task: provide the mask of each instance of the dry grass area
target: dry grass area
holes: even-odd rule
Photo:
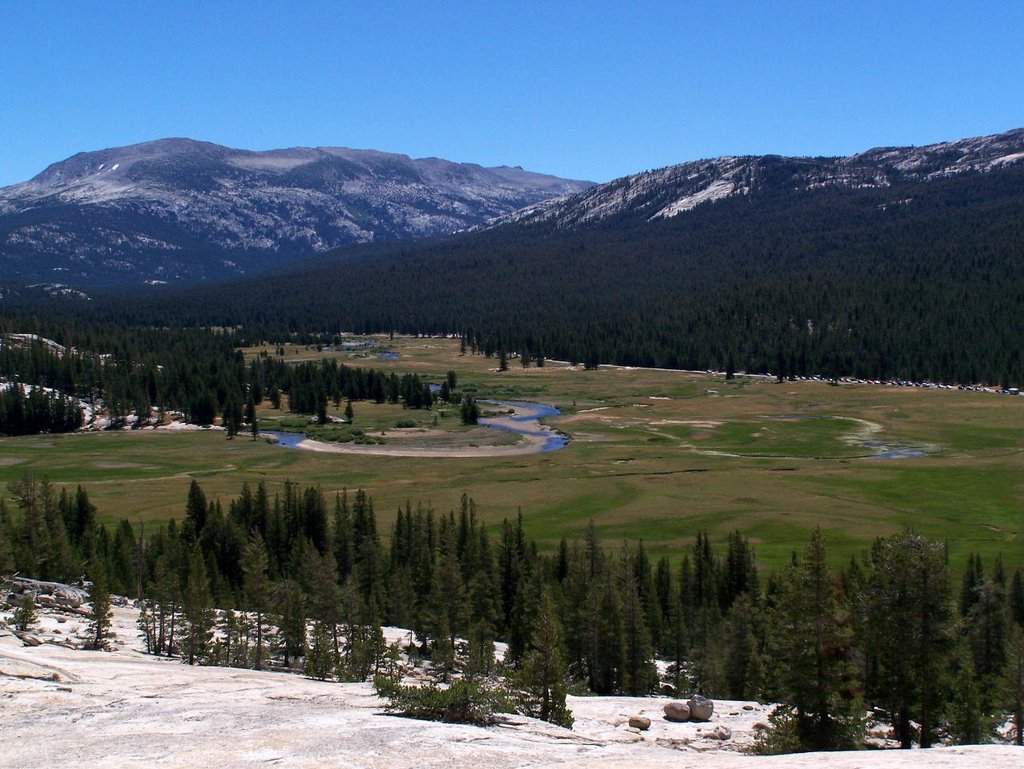
[[[992,393],[809,381],[777,383],[769,379],[605,367],[590,371],[555,362],[524,369],[513,359],[507,372],[498,372],[496,359],[459,354],[458,340],[404,338],[383,340],[369,352],[332,352],[287,348],[289,359],[335,357],[348,364],[414,373],[439,384],[448,370],[456,370],[460,387],[482,398],[533,401],[558,406],[564,414],[544,421],[572,438],[566,449],[544,454],[484,457],[329,454],[283,449],[242,436],[230,441],[217,432],[88,434],[0,439],[0,480],[13,480],[28,471],[60,485],[83,483],[104,520],[164,520],[182,515],[188,482],[197,477],[208,495],[227,501],[243,483],[265,481],[272,492],[287,480],[320,485],[326,493],[363,487],[373,496],[384,533],[400,504],[421,502],[443,512],[456,507],[463,491],[473,497],[484,520],[495,524],[522,511],[528,534],[547,548],[581,536],[591,518],[609,543],[641,537],[651,554],[678,557],[702,528],[718,543],[736,528],[752,538],[762,565],[777,566],[802,547],[811,528],[822,526],[837,564],[866,547],[874,537],[912,527],[930,537],[948,541],[956,569],[968,552],[979,551],[988,561],[1001,551],[1009,565],[1024,564],[1024,411],[1020,398]],[[451,407],[438,414],[356,403],[356,425],[387,440],[399,420],[416,419],[419,429],[449,433],[438,445],[471,443]],[[283,416],[264,405],[259,418],[266,428]],[[906,458],[878,458],[889,448],[923,455]]]

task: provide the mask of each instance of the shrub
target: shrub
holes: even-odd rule
[[[798,752],[803,749],[801,743],[797,727],[796,715],[791,707],[779,706],[768,716],[769,728],[759,732],[751,749],[752,753],[759,755],[778,755]]]
[[[373,682],[378,695],[387,700],[386,708],[387,712],[413,718],[451,723],[464,723],[480,725],[487,725],[495,722],[495,713],[512,713],[515,709],[504,694],[475,681],[459,680],[444,688],[432,683],[425,686],[406,686],[387,676],[376,676]]]
[[[13,621],[16,629],[23,632],[29,630],[30,626],[35,623],[37,619],[35,601],[31,594],[26,593],[22,599],[21,603],[15,610],[13,614]]]

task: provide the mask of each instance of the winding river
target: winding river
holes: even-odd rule
[[[548,452],[564,448],[569,440],[567,436],[540,424],[540,419],[560,415],[561,411],[554,406],[525,402],[486,400],[481,402],[500,407],[514,409],[515,413],[508,416],[483,418],[478,421],[480,425],[494,429],[516,432],[524,436],[537,438],[543,441],[537,453]]]
[[[514,444],[504,445],[454,447],[432,446],[427,438],[421,445],[334,443],[313,440],[300,433],[273,431],[261,431],[260,435],[270,438],[278,447],[330,453],[354,453],[393,456],[440,457],[476,457],[533,454],[551,452],[565,447],[569,440],[567,436],[541,424],[540,419],[561,414],[557,408],[542,404],[519,401],[484,400],[480,403],[511,410],[511,414],[481,418],[478,425],[486,428],[517,433],[525,439]]]

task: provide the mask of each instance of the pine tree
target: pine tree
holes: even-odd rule
[[[258,422],[256,414],[256,408],[253,395],[250,393],[247,399],[245,408],[244,421],[249,424],[253,439],[256,440],[258,436]]]
[[[335,657],[331,648],[331,641],[327,626],[322,622],[316,622],[313,629],[311,645],[304,661],[303,672],[308,677],[326,681],[335,665]]]
[[[184,537],[193,542],[198,540],[206,523],[208,511],[208,504],[205,494],[196,480],[192,479],[190,483],[186,505],[186,520]]]
[[[993,576],[986,576],[976,584],[972,603],[966,618],[966,635],[972,651],[974,668],[986,699],[990,699],[1001,678],[1006,661],[1006,640],[1008,624],[1006,595],[1002,585]]]
[[[558,625],[554,604],[547,590],[542,593],[531,633],[530,647],[523,659],[520,671],[515,677],[520,694],[520,707],[525,714],[568,728],[572,727],[574,719],[566,704],[566,669],[564,665],[561,646],[561,635]]]
[[[28,630],[37,620],[37,614],[35,601],[32,593],[25,593],[20,603],[13,613],[13,622],[16,629],[23,632]]]
[[[275,586],[279,635],[282,642],[284,657],[284,664],[287,668],[292,658],[302,656],[306,653],[307,639],[307,625],[305,596],[299,584],[294,580],[289,579]]]
[[[789,569],[781,584],[781,593],[773,612],[773,652],[780,669],[780,681],[787,704],[792,708],[801,745],[809,750],[831,750],[851,748],[859,739],[861,726],[855,684],[852,680],[852,667],[849,662],[851,634],[845,613],[836,596],[836,582],[828,566],[824,540],[820,530],[815,528],[803,559]]]
[[[266,647],[265,628],[270,601],[270,583],[268,573],[268,558],[266,546],[259,534],[252,534],[243,554],[243,586],[247,610],[253,614],[253,628],[256,635],[253,664],[255,670],[262,670]]]
[[[1017,568],[1012,578],[1009,590],[1009,611],[1011,620],[1024,629],[1024,570]]]
[[[442,682],[448,682],[456,666],[456,656],[455,641],[448,615],[447,609],[443,607],[434,639],[431,659]]]
[[[313,621],[324,626],[331,641],[331,648],[335,663],[339,652],[338,624],[341,620],[339,609],[339,587],[337,583],[337,570],[332,552],[321,554],[307,541],[304,546],[300,574],[300,581],[308,597],[307,605],[310,616]]]
[[[460,408],[460,412],[461,420],[464,425],[477,425],[480,413],[479,407],[472,396],[465,395],[462,400]]]
[[[1007,664],[1002,682],[1001,699],[1009,711],[1014,725],[1014,740],[1016,745],[1020,746],[1024,745],[1024,628],[1014,623],[1009,630],[1006,648],[1007,652]]]
[[[950,735],[957,744],[977,744],[981,742],[986,731],[986,719],[982,703],[982,694],[970,652],[962,649],[958,656],[959,669],[953,681],[952,692],[952,715],[949,721],[948,728]]]
[[[152,607],[152,603],[151,599],[142,598],[138,599],[139,613],[139,617],[137,621],[137,626],[142,633],[146,644],[146,653],[152,654],[157,653],[156,640],[157,639],[155,617]]]
[[[493,625],[481,619],[472,625],[467,642],[466,659],[464,667],[464,672],[467,679],[472,680],[489,676],[494,670],[495,662]]]
[[[727,696],[731,699],[758,699],[762,692],[764,673],[759,647],[759,640],[756,630],[758,609],[749,593],[743,593],[733,604],[726,619],[725,664],[724,676],[727,689]]]
[[[921,747],[930,747],[934,727],[939,719],[947,673],[946,661],[952,646],[952,597],[950,593],[948,567],[943,546],[910,532],[876,541],[868,561],[871,571],[859,600],[862,614],[867,676],[864,684],[868,698],[888,711],[902,747],[909,748],[913,740],[911,721],[920,723]]]
[[[107,586],[107,578],[104,565],[100,560],[94,559],[90,566],[89,575],[92,581],[88,591],[90,602],[88,633],[88,647],[97,650],[103,650],[107,648],[112,616],[109,592]]]
[[[201,550],[197,544],[193,546],[189,559],[189,570],[182,602],[182,612],[184,624],[184,638],[182,646],[183,660],[192,666],[198,661],[204,661],[209,657],[215,622],[215,617],[207,572]]]
[[[164,552],[158,557],[154,571],[153,590],[154,604],[155,640],[154,653],[170,655],[174,652],[176,623],[181,597],[180,583],[176,569],[172,564],[172,553]]]
[[[650,633],[647,626],[646,615],[629,562],[627,557],[624,562],[625,572],[622,587],[623,650],[622,687],[623,691],[632,696],[641,696],[650,693],[658,684],[658,676],[653,657],[653,650]]]

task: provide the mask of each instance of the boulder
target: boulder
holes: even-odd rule
[[[689,714],[690,719],[694,721],[709,721],[714,711],[714,705],[713,701],[699,694],[695,694],[688,700]]]
[[[39,637],[29,633],[21,631],[13,630],[12,632],[15,637],[22,641],[23,645],[30,647],[36,647],[42,645],[43,641]]]
[[[714,739],[722,741],[729,740],[732,736],[732,732],[730,728],[723,724],[718,724],[704,736],[709,739]]]
[[[664,718],[669,721],[678,722],[684,722],[689,721],[691,716],[690,712],[690,708],[688,704],[683,702],[674,701],[664,705]]]
[[[649,729],[651,725],[651,721],[649,718],[642,716],[631,716],[628,721],[630,727],[645,731]]]
[[[16,594],[32,594],[39,605],[57,605],[69,608],[77,608],[88,601],[88,594],[84,589],[75,586],[52,582],[41,581],[24,578],[14,578],[11,582],[12,592]]]

